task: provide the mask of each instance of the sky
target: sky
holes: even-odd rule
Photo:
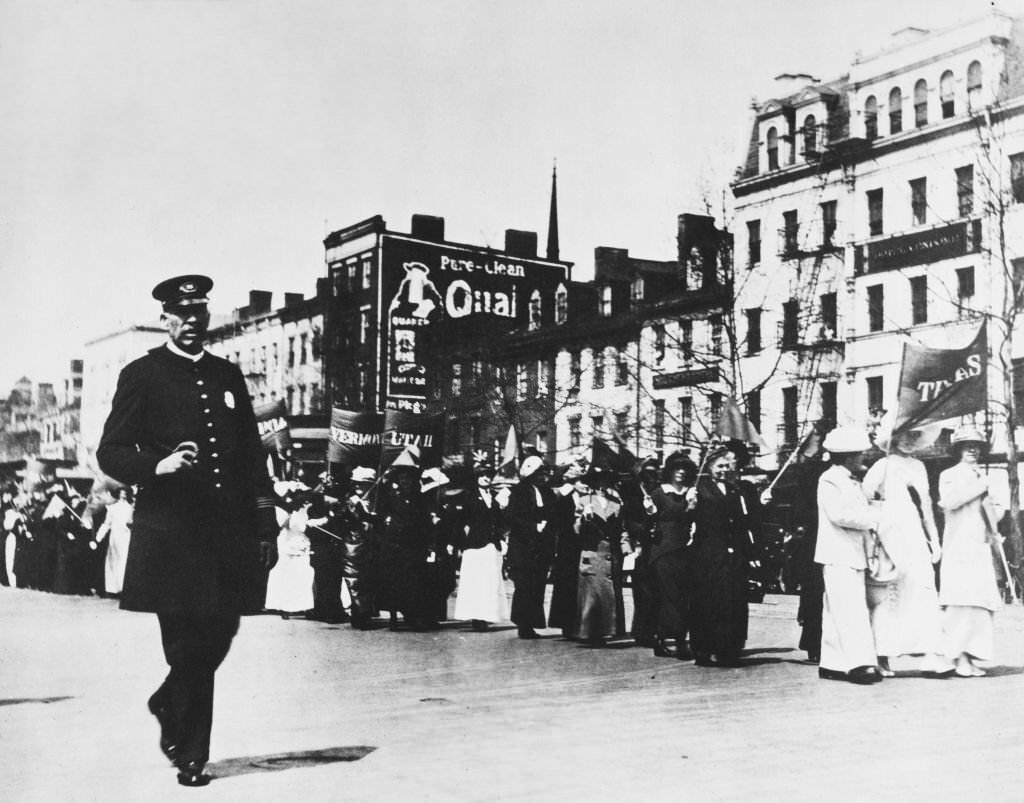
[[[407,231],[414,212],[444,216],[448,240],[502,247],[505,228],[533,230],[546,242],[551,169],[557,159],[561,258],[575,262],[574,279],[591,278],[595,246],[617,246],[648,259],[675,257],[675,220],[680,212],[710,212],[723,221],[723,199],[749,133],[752,99],[772,98],[772,78],[781,72],[807,72],[828,81],[844,73],[857,50],[873,51],[904,26],[940,29],[989,12],[989,0],[852,0],[844,1],[561,0],[380,0],[113,0],[0,0],[0,396],[21,376],[59,384],[86,342],[130,324],[155,320],[159,311],[149,292],[161,279],[187,272],[207,273],[216,281],[210,304],[216,314],[245,305],[249,289],[272,290],[278,307],[285,291],[313,295],[316,278],[325,274],[323,237],[331,231],[381,213],[392,230]],[[1024,15],[1024,0],[1009,0],[1001,9]]]

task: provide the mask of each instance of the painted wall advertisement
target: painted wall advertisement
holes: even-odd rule
[[[423,330],[432,323],[449,318],[455,319],[473,316],[491,316],[508,320],[510,325],[527,322],[531,299],[549,305],[559,284],[568,281],[568,271],[565,265],[542,260],[513,257],[485,249],[428,243],[394,235],[384,235],[382,246],[382,331],[386,332],[383,378],[385,403],[388,408],[418,413],[424,410],[428,387],[428,368],[423,352]]]

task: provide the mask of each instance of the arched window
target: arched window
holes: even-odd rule
[[[817,131],[815,116],[809,115],[805,118],[803,128],[804,150],[804,155],[805,159],[814,159],[818,154]]]
[[[902,93],[899,87],[894,87],[889,94],[888,108],[889,122],[889,131],[890,135],[899,134],[902,130]]]
[[[534,330],[540,328],[542,321],[542,304],[540,291],[535,289],[530,297],[529,306],[529,319],[528,330]]]
[[[878,127],[877,114],[878,110],[876,97],[872,95],[865,100],[864,114],[865,132],[865,137],[870,141],[878,137]]]
[[[940,79],[940,98],[942,118],[947,119],[955,116],[954,87],[954,77],[952,71],[947,70],[942,75]]]
[[[928,124],[928,85],[926,79],[921,79],[915,84],[914,91],[914,103],[915,127],[919,128]]]
[[[776,127],[770,127],[767,132],[766,137],[766,146],[768,162],[768,170],[778,169],[779,165],[778,154],[778,137]]]
[[[565,284],[559,284],[556,290],[555,297],[555,324],[563,324],[567,321],[568,313],[568,293]]]
[[[979,61],[972,61],[968,67],[967,74],[967,88],[968,110],[972,112],[980,109],[982,105],[981,99],[982,79],[982,68]]]

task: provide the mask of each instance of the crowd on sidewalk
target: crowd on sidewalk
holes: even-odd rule
[[[748,604],[764,596],[762,506],[770,498],[744,476],[749,450],[736,440],[709,444],[698,465],[684,452],[627,463],[596,458],[555,467],[531,453],[510,471],[497,471],[481,453],[470,464],[422,469],[416,449],[408,449],[381,474],[369,467],[333,467],[314,488],[297,481],[276,481],[279,561],[267,576],[264,612],[368,629],[431,631],[447,618],[449,597],[455,594],[454,619],[481,633],[511,619],[521,640],[538,638],[537,629],[558,628],[563,637],[597,647],[626,636],[660,656],[725,667],[741,665],[748,626]],[[903,655],[922,656],[925,676],[978,676],[993,657],[992,615],[1001,602],[992,549],[997,537],[984,474],[976,469],[984,438],[964,428],[952,440],[958,463],[940,478],[938,500],[946,528],[940,537],[923,464],[912,456],[914,432],[896,437],[888,453],[864,473],[862,456],[871,446],[862,430],[840,427],[825,439],[832,463],[817,482],[817,522],[804,550],[799,617],[803,629],[800,644],[823,678],[872,683],[894,674],[889,661]],[[118,595],[131,536],[132,490],[99,488],[85,498],[64,482],[26,494],[10,486],[2,496],[4,551],[1,582],[54,593]],[[633,619],[626,621],[623,588],[632,590]],[[888,577],[877,565],[880,555],[888,565]]]

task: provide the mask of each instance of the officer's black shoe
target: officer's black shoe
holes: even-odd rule
[[[819,667],[818,672],[819,679],[832,680],[836,680],[843,681],[847,680],[847,674],[843,672]]]
[[[157,720],[160,726],[159,747],[163,754],[173,763],[176,755],[176,740],[173,735],[172,723],[169,710],[165,707],[161,706],[155,701],[155,697],[151,697],[147,704],[148,710]]]
[[[877,683],[883,681],[883,676],[878,667],[876,666],[865,665],[854,668],[848,673],[847,680],[852,683],[866,685]]]
[[[179,785],[190,787],[199,787],[207,785],[211,782],[212,776],[204,772],[204,763],[199,761],[190,761],[179,765],[178,768],[177,778]]]

